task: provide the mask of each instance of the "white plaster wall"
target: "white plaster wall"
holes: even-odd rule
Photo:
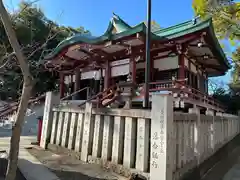
[[[126,65],[121,65],[112,67],[111,70],[111,76],[114,77],[122,75],[126,75],[129,74],[129,64],[124,64]],[[99,80],[101,76],[100,71],[100,70],[98,71],[93,71],[83,72],[81,75],[81,79],[91,79],[95,76],[96,78],[95,79]],[[105,75],[105,71],[103,71],[103,76],[102,74],[103,78]]]
[[[129,59],[124,59],[120,60],[117,60],[110,63],[111,68],[112,67],[126,64],[129,64]]]
[[[128,75],[129,73],[129,64],[125,64],[125,65],[116,66],[111,68],[111,73],[112,77],[114,77],[122,75]]]
[[[94,71],[82,72],[81,75],[81,79],[91,79],[95,77],[95,79],[99,80],[101,76],[101,72],[99,69],[98,71]]]
[[[117,60],[110,63],[111,71],[111,76],[114,77],[122,75],[126,75],[129,74],[129,59],[124,59],[120,60]],[[101,71],[99,70],[97,71],[89,71],[81,73],[81,79],[93,79],[91,78],[96,77],[97,80],[99,80],[101,76]],[[103,73],[102,75],[104,78],[105,74],[105,70],[103,70]]]
[[[42,116],[43,116],[44,108],[44,103],[36,105],[35,105],[32,107],[31,108],[33,113],[31,115],[27,116],[25,116],[24,124],[23,126],[21,135],[24,136],[36,136],[38,132],[38,122],[37,117]],[[11,129],[7,129],[0,127],[0,137],[7,137],[11,136]],[[12,120],[16,120],[15,119],[16,114],[13,115],[8,117],[8,119]]]
[[[43,103],[39,105],[35,105],[30,108],[32,111],[32,112],[29,116],[25,116],[25,120],[24,125],[22,130],[22,134],[23,136],[36,135],[38,131],[37,132],[38,128],[38,122],[37,118],[40,116],[43,116],[44,108],[44,103]],[[16,114],[13,115],[8,118],[13,121],[15,120],[15,118]]]
[[[43,103],[39,105],[36,105],[30,109],[34,112],[29,116],[25,116],[25,123],[23,127],[22,134],[22,135],[26,136],[26,135],[30,136],[28,135],[36,135],[38,131],[38,122],[37,118],[40,116],[43,116],[44,108],[44,103]]]
[[[178,58],[177,56],[175,57],[171,57],[165,58],[154,60],[154,68],[156,68],[160,70],[165,70],[174,69],[178,68]],[[145,67],[145,62],[139,62],[141,63],[137,63],[136,66],[137,69],[144,69]]]
[[[160,70],[165,70],[174,69],[178,68],[178,56],[174,57],[171,57],[160,59],[154,61],[154,68],[156,68]]]

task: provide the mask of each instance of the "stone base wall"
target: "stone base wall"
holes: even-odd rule
[[[151,180],[158,180],[160,174],[163,180],[182,179],[186,173],[198,167],[215,154],[225,145],[240,133],[240,124],[239,117],[227,114],[219,113],[215,115],[211,110],[206,111],[206,115],[200,114],[200,110],[196,108],[187,113],[179,113],[173,112],[173,100],[172,96],[164,95],[155,95],[153,99],[151,110],[129,109],[131,110],[105,108],[103,109],[96,109],[88,102],[84,110],[77,107],[48,107],[48,118],[44,119],[46,125],[43,129],[45,136],[41,136],[41,141],[55,145],[74,152],[82,161],[92,163],[97,163],[102,165],[128,177],[133,173],[137,173],[142,175]]]

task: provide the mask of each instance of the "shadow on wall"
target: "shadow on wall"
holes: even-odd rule
[[[25,116],[25,120],[22,131],[22,136],[33,136],[37,135],[38,129],[38,122],[37,118],[40,116],[43,116],[44,108],[44,101],[43,103],[32,106],[31,109],[33,113],[31,115],[27,116]],[[11,135],[11,129],[7,129],[3,128],[0,127],[0,137],[10,137]]]

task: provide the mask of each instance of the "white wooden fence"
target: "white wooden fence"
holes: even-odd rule
[[[130,110],[116,109],[95,109],[91,107],[91,104],[87,104],[84,110],[79,108],[59,107],[52,108],[48,106],[45,106],[44,118],[42,133],[41,146],[45,148],[47,143],[47,139],[50,139],[50,143],[75,151],[80,154],[80,160],[91,163],[99,163],[112,169],[117,172],[126,176],[133,172],[141,174],[153,180],[159,180],[159,175],[165,180],[179,179],[185,173],[201,163],[208,158],[215,152],[239,133],[239,117],[227,114],[218,113],[217,116],[200,114],[199,109],[192,109],[190,113],[173,113],[173,102],[172,97],[156,95],[153,99],[152,110],[140,110],[134,109]],[[52,95],[49,92],[47,98],[51,99]],[[45,114],[48,114],[51,118],[45,117]],[[209,110],[207,114],[212,114]]]

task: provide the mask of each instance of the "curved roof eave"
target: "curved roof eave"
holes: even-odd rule
[[[97,37],[88,38],[83,36],[83,34],[79,34],[72,36],[66,39],[59,43],[59,45],[51,52],[53,53],[48,54],[45,58],[45,59],[49,59],[53,58],[59,54],[62,50],[72,45],[74,45],[80,43],[95,44],[99,44],[97,43],[102,42],[108,40],[109,38],[108,36],[104,34],[104,35]]]
[[[209,18],[204,21],[199,22],[194,25],[190,26],[192,21],[190,21],[168,28],[162,29],[156,32],[155,32],[157,40],[158,38],[165,39],[172,39],[192,33],[203,30],[208,28],[209,30],[209,34],[213,43],[214,43],[214,46],[213,46],[215,50],[219,55],[221,60],[226,66],[229,70],[231,67],[231,66],[227,59],[225,54],[218,41],[214,32],[212,21],[212,18]]]
[[[107,29],[103,35],[98,37],[89,36],[85,36],[82,34],[78,34],[71,37],[63,41],[54,49],[52,53],[48,55],[45,59],[51,59],[58,55],[62,50],[72,45],[80,43],[95,44],[100,44],[104,42],[104,41],[108,41],[120,39],[124,37],[133,35],[133,34],[141,32],[146,33],[146,27],[145,23],[141,23],[133,27],[131,27],[127,24],[118,16],[114,14],[116,16],[110,21]],[[212,20],[213,19],[209,18],[204,21],[190,21],[167,28],[162,29],[158,31],[150,33],[153,40],[169,40],[183,36],[192,33],[203,30],[208,29],[211,41],[214,45],[213,46],[216,53],[220,56],[220,60],[225,64],[229,70],[231,66],[228,61],[215,35],[213,28]],[[125,30],[121,32],[115,34],[111,33],[114,27],[113,21],[119,21],[116,23],[121,23],[125,26]]]
[[[189,21],[185,23],[167,28],[162,29],[154,33],[157,37],[165,38],[168,39],[172,39],[176,38],[189,34],[202,30],[208,27],[209,27],[210,23],[211,20],[209,18],[208,20],[196,23],[197,24],[193,24],[192,21]]]
[[[52,52],[52,53],[45,57],[45,59],[51,59],[58,55],[62,50],[72,45],[78,44],[78,43],[97,44],[103,43],[104,41],[108,41],[115,40],[119,39],[123,37],[132,35],[139,32],[144,32],[146,31],[146,27],[143,22],[142,24],[137,25],[129,30],[121,32],[122,33],[112,34],[110,33],[111,29],[112,29],[110,25],[107,30],[103,35],[98,37],[88,36],[84,36],[81,34],[75,35],[61,42]]]
[[[98,37],[90,36],[83,36],[86,34],[77,34],[66,39],[59,43],[52,53],[47,55],[45,58],[46,59],[50,59],[54,57],[59,53],[65,48],[72,45],[79,43],[96,44],[98,44],[105,41],[110,40],[112,36],[114,36],[116,35],[111,33],[114,28],[119,28],[115,26],[119,26],[120,30],[121,28],[123,32],[118,33],[121,34],[129,34],[124,31],[133,31],[138,28],[139,25],[132,27],[129,25],[122,19],[117,15],[114,13],[113,12],[113,17],[110,21],[108,25],[108,27],[104,34]],[[116,37],[120,36],[118,34],[115,34],[119,36]]]

